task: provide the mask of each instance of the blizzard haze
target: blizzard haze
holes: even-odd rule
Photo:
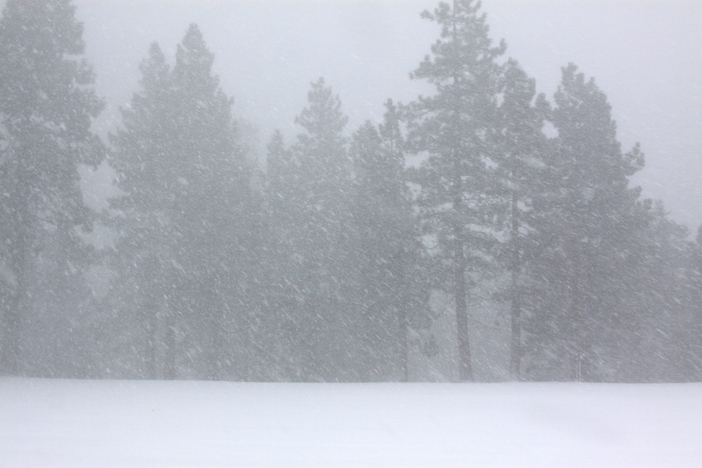
[[[3,466],[110,467],[158,466],[579,467],[696,467],[702,458],[702,241],[690,241],[702,219],[702,28],[702,4],[690,1],[484,1],[493,44],[505,38],[508,54],[494,63],[482,23],[470,7],[423,21],[419,12],[438,6],[432,0],[326,1],[72,0],[85,27],[83,38],[106,108],[93,124],[109,151],[87,129],[100,103],[66,56],[80,46],[68,0],[18,0],[0,25],[0,388],[0,462]],[[455,35],[422,66],[418,82],[409,79],[439,36],[438,24],[451,25]],[[691,232],[671,222],[661,205],[638,199],[629,186],[642,185],[644,198],[660,199]],[[555,110],[533,98],[532,76]],[[545,118],[561,135],[547,140],[542,132]],[[646,169],[637,153],[623,155],[639,141],[646,156]],[[611,117],[619,123],[616,143]]]
[[[407,102],[428,89],[424,83],[409,81],[408,74],[415,69],[439,34],[436,25],[419,17],[422,10],[433,10],[438,3],[427,0],[320,1],[308,0],[150,0],[146,1],[76,0],[78,17],[84,22],[87,56],[96,69],[98,93],[106,98],[108,105],[99,122],[99,132],[105,134],[120,124],[118,108],[127,103],[137,88],[139,62],[146,56],[150,43],[157,40],[170,60],[190,23],[197,22],[211,51],[216,54],[214,68],[226,93],[235,98],[234,112],[259,127],[258,140],[263,147],[276,127],[282,130],[290,141],[298,131],[293,120],[305,104],[309,83],[322,76],[341,98],[344,112],[350,116],[349,133],[367,119],[380,120],[386,98]],[[644,188],[643,196],[664,200],[674,219],[695,230],[702,221],[699,203],[702,198],[702,61],[702,3],[696,1],[628,0],[601,1],[509,0],[484,0],[483,5],[494,42],[504,37],[508,45],[507,56],[515,57],[536,81],[538,90],[551,98],[560,80],[560,68],[573,61],[588,76],[592,76],[611,102],[624,151],[639,141],[646,156],[646,168],[633,179]]]
[[[702,6],[692,2],[547,2],[485,1],[482,11],[468,0],[421,20],[421,11],[438,7],[433,1],[181,1],[14,0],[1,24],[2,83],[0,192],[0,312],[4,357],[9,376],[300,381],[431,381],[570,380],[614,382],[683,381],[702,379],[702,242],[689,242],[701,220],[702,60],[700,56]],[[98,81],[81,76],[71,55],[83,45]],[[671,222],[662,205],[645,198],[662,199],[684,228]],[[442,25],[456,32],[434,49]],[[535,99],[532,76],[551,104]],[[110,147],[108,153],[88,129],[88,122]],[[647,157],[646,169],[641,154],[628,152],[638,141]],[[644,200],[629,188],[640,183]],[[489,48],[504,38],[509,48]]]

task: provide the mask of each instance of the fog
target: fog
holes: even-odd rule
[[[436,2],[415,0],[0,0],[0,363],[0,463],[4,466],[244,466],[473,466],[698,466],[702,373],[702,101],[702,2],[675,0],[501,0]]]
[[[508,381],[677,382],[702,380],[702,234],[701,185],[702,117],[702,6],[692,2],[531,2],[458,0],[437,5],[423,1],[121,1],[75,0],[76,12],[64,0],[11,0],[0,23],[0,235],[0,304],[4,374],[43,377],[329,382],[414,381]]]
[[[258,126],[261,145],[265,145],[273,129],[278,128],[291,138],[298,133],[293,120],[304,105],[309,83],[322,76],[340,96],[346,114],[350,117],[349,131],[367,119],[380,120],[385,99],[407,102],[428,91],[425,84],[408,78],[438,36],[438,27],[420,18],[420,12],[436,5],[425,0],[325,0],[210,0],[204,1],[172,0],[125,1],[109,0],[76,0],[78,17],[85,23],[86,52],[97,73],[96,91],[109,103],[96,128],[103,135],[119,124],[118,108],[128,102],[138,83],[138,66],[152,41],[158,41],[170,58],[189,23],[197,22],[215,58],[214,68],[226,93],[235,99],[234,112]],[[537,89],[551,97],[560,79],[560,68],[573,61],[589,76],[594,77],[612,105],[624,149],[639,141],[646,156],[646,168],[633,179],[645,189],[644,196],[664,200],[673,217],[695,231],[702,221],[698,205],[702,195],[702,61],[699,50],[702,45],[702,4],[694,0],[616,0],[612,1],[488,0],[482,2],[493,40],[506,39],[508,56],[515,57],[537,82]]]

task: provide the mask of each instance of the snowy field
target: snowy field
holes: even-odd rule
[[[469,467],[702,467],[702,384],[649,385],[551,384],[279,384],[199,382],[86,381],[0,378],[0,467],[425,467],[430,468]]]

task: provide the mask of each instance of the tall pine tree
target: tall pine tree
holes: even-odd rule
[[[84,51],[82,24],[76,20],[74,7],[69,0],[8,0],[0,20],[0,173],[0,228],[2,243],[0,254],[3,288],[3,368],[10,373],[21,373],[26,367],[24,355],[51,336],[65,339],[72,326],[68,317],[60,315],[78,307],[76,296],[86,290],[80,275],[87,262],[87,248],[79,236],[79,229],[90,229],[92,220],[90,210],[84,205],[80,189],[78,168],[80,164],[98,165],[104,154],[100,141],[90,130],[91,123],[104,106],[91,89],[94,79],[91,68],[81,57]],[[35,316],[41,301],[54,324],[31,330],[41,320]],[[39,352],[59,352],[54,346]],[[43,294],[38,293],[43,276]],[[60,351],[70,356],[72,349]],[[63,374],[59,368],[54,374]]]
[[[500,82],[500,88],[503,98],[498,111],[499,119],[497,137],[499,151],[496,159],[498,166],[497,177],[502,180],[506,205],[506,215],[508,236],[505,245],[505,260],[511,275],[509,289],[511,332],[510,355],[510,372],[512,379],[519,380],[521,371],[522,339],[522,298],[524,286],[524,263],[529,257],[523,252],[529,248],[529,235],[534,230],[529,224],[533,197],[538,193],[544,167],[543,156],[546,146],[546,138],[542,130],[548,110],[548,104],[543,95],[535,96],[535,81],[530,79],[515,60],[510,59],[503,69]]]
[[[297,221],[301,211],[298,181],[300,176],[298,164],[291,150],[286,147],[281,131],[275,130],[267,148],[267,166],[265,190],[267,235],[264,241],[266,245],[266,275],[263,282],[267,285],[264,307],[267,311],[263,323],[263,329],[267,331],[266,336],[261,343],[267,354],[263,361],[266,367],[267,378],[273,380],[296,380],[300,374],[301,362],[292,352],[296,344],[295,334],[297,311],[302,299],[298,275],[299,257],[295,255],[299,225]]]
[[[377,128],[368,121],[353,134],[350,152],[354,166],[354,248],[357,252],[354,256],[358,292],[356,296],[359,306],[361,332],[359,338],[363,346],[361,363],[362,371],[361,378],[365,380],[408,380],[408,331],[412,317],[424,311],[426,296],[421,279],[421,253],[417,239],[419,232],[417,219],[412,209],[406,174],[398,108],[388,99],[384,122]]]
[[[109,160],[117,172],[117,185],[126,195],[113,200],[112,207],[120,212],[122,236],[117,246],[123,278],[139,278],[135,283],[136,301],[149,336],[141,338],[146,350],[148,375],[173,378],[184,373],[202,378],[240,377],[242,359],[235,359],[231,352],[235,342],[239,350],[246,347],[246,331],[253,308],[246,306],[254,287],[250,261],[253,251],[250,236],[256,236],[255,202],[250,189],[250,173],[241,150],[236,144],[231,112],[232,101],[224,95],[211,71],[214,56],[207,49],[197,26],[191,25],[177,50],[175,67],[170,70],[158,45],[152,46],[149,57],[142,65],[142,91],[134,96],[131,106],[123,111],[124,128],[113,137],[114,153]],[[180,361],[188,355],[189,365]]]
[[[431,48],[431,52],[411,77],[426,80],[436,88],[436,95],[421,98],[410,106],[409,136],[412,150],[428,154],[415,179],[421,186],[420,204],[423,217],[436,236],[445,268],[447,292],[454,298],[459,352],[459,379],[465,381],[473,379],[468,321],[467,300],[470,271],[482,270],[492,238],[493,201],[495,190],[489,162],[494,156],[493,134],[496,122],[497,84],[500,68],[496,61],[507,49],[503,41],[494,48],[488,34],[489,30],[485,15],[479,13],[480,4],[471,0],[455,0],[452,6],[441,2],[433,14],[425,11],[422,16],[441,25],[441,37]]]
[[[295,203],[298,209],[294,222],[296,286],[298,293],[298,306],[290,325],[298,341],[296,355],[300,360],[295,369],[293,378],[307,380],[354,380],[357,373],[354,367],[357,351],[355,338],[357,323],[354,301],[345,285],[349,277],[347,266],[350,260],[349,241],[352,233],[350,203],[352,194],[351,175],[351,162],[346,149],[346,138],[342,135],[348,119],[342,112],[340,99],[321,78],[313,83],[308,94],[308,104],[296,119],[296,123],[304,129],[291,149],[299,167]]]
[[[543,174],[543,186],[534,203],[540,255],[533,266],[533,278],[538,278],[538,287],[532,291],[530,307],[534,313],[530,325],[531,378],[575,379],[580,380],[606,379],[612,370],[607,358],[609,344],[617,343],[617,334],[626,324],[627,318],[622,315],[618,303],[623,286],[621,281],[627,247],[637,230],[636,202],[640,189],[628,187],[629,177],[643,167],[643,156],[637,147],[624,155],[616,138],[616,124],[611,118],[611,108],[604,93],[572,65],[563,68],[562,82],[554,96],[555,107],[550,118],[558,134],[546,158],[548,168]]]

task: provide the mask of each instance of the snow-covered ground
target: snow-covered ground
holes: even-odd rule
[[[702,384],[644,385],[573,384],[286,384],[195,382],[97,381],[0,378],[0,467],[425,467],[430,468],[469,467],[633,467],[702,467]]]

